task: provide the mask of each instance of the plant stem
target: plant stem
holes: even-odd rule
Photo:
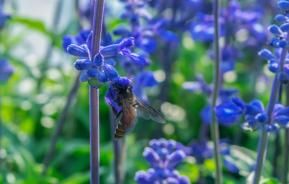
[[[162,60],[162,67],[165,73],[166,79],[162,84],[160,90],[160,91],[158,99],[160,99],[161,102],[167,101],[169,97],[169,93],[171,85],[173,69],[174,63],[176,62],[178,55],[178,51],[176,43],[172,42],[170,42],[166,44],[163,52],[162,55],[161,62]],[[175,27],[174,26],[176,23],[177,16],[177,12],[179,7],[179,3],[178,0],[173,0],[171,3],[172,12],[172,16],[170,18],[169,28],[174,31]],[[179,35],[180,38],[183,36]],[[160,132],[159,130],[158,133]]]
[[[262,174],[263,167],[266,157],[268,142],[269,133],[266,130],[264,125],[261,130],[261,134],[260,136],[258,150],[257,161],[253,180],[253,184],[259,184],[260,179]],[[272,86],[269,104],[268,103],[267,112],[268,120],[267,124],[271,124],[272,122],[272,116],[275,104],[276,104],[278,97],[278,89],[280,88],[281,82],[278,74],[283,71],[284,65],[288,50],[287,48],[283,48],[281,53],[279,65],[280,67],[279,72],[275,75],[274,80]],[[287,34],[286,39],[287,41],[289,38],[289,34]]]
[[[215,183],[218,184],[222,184],[222,166],[220,153],[219,140],[219,129],[216,118],[215,110],[214,110],[217,104],[218,97],[220,88],[220,72],[221,74],[220,67],[221,62],[220,53],[219,32],[220,31],[219,18],[219,12],[220,4],[219,0],[215,0],[213,5],[214,7],[214,13],[213,11],[214,17],[214,36],[215,40],[214,45],[214,49],[216,61],[215,62],[214,82],[214,86],[212,100],[212,107],[211,116],[212,120],[211,125],[211,136],[213,140],[214,148],[214,157],[216,168],[216,178]]]
[[[97,88],[90,86],[89,94],[90,112],[90,170],[91,178],[90,183],[93,184],[99,184],[99,150],[100,152],[99,145],[100,144],[99,135],[99,92],[98,88]],[[91,5],[93,8],[93,16],[91,26],[92,24],[92,32],[91,53],[92,57],[99,53],[101,38],[103,20],[104,6],[104,0],[93,0],[95,1],[91,1]]]
[[[49,166],[51,160],[55,151],[56,144],[59,137],[64,127],[67,117],[69,113],[69,110],[72,104],[72,103],[76,96],[79,88],[80,83],[79,78],[79,73],[76,77],[67,97],[65,105],[57,121],[55,130],[54,131],[53,135],[50,141],[50,145],[48,150],[45,156],[43,163],[43,169],[42,174],[46,174],[46,172]]]
[[[1,90],[3,90],[2,88],[0,91],[0,148],[2,148],[2,138],[3,134],[2,136],[3,132],[3,128],[2,115],[2,108],[3,110],[2,105],[2,95]]]
[[[43,82],[45,79],[47,70],[49,66],[49,64],[48,60],[50,59],[53,52],[53,49],[56,43],[55,43],[57,40],[57,36],[56,36],[61,18],[60,19],[61,15],[64,1],[62,0],[58,0],[57,4],[56,5],[55,11],[52,23],[52,27],[53,31],[51,32],[56,33],[52,35],[51,40],[47,47],[47,49],[42,62],[40,64],[40,71],[41,75],[37,81],[36,88],[37,88],[37,92],[41,92],[42,88]]]
[[[287,184],[288,182],[288,178],[289,162],[289,128],[287,128],[285,129],[285,133],[284,148],[285,148],[284,155],[284,164],[283,173],[282,180],[282,184]]]
[[[280,154],[282,153],[281,148],[281,142],[280,133],[279,131],[275,133],[274,148],[272,165],[273,166],[272,175],[276,178],[280,178],[279,172],[280,168],[278,167]],[[282,83],[279,88],[278,97],[278,103],[282,103],[283,86]]]
[[[116,126],[115,119],[111,108],[110,110],[110,116],[111,132],[113,145],[114,159],[114,165],[113,163],[114,171],[114,183],[117,184],[123,184],[125,175],[124,169],[125,151],[125,136],[123,139],[117,140],[119,139],[114,139],[114,135]]]
[[[283,161],[284,165],[283,170],[282,168],[283,173],[282,174],[282,184],[287,184],[288,182],[288,178],[289,162],[289,128],[285,128],[284,147],[284,151],[283,155],[284,157],[282,161]],[[286,88],[286,106],[289,106],[289,86],[287,83]]]

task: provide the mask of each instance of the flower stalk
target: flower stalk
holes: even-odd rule
[[[89,93],[90,115],[90,176],[91,178],[90,183],[93,184],[99,184],[99,150],[100,152],[99,145],[100,144],[99,135],[99,92],[98,88],[97,88],[90,86]],[[92,55],[96,55],[99,52],[101,40],[102,26],[103,22],[104,4],[104,0],[94,0],[90,2],[93,9],[93,15],[91,24],[92,26],[92,34],[91,47],[90,47]]]
[[[214,87],[212,97],[212,109],[211,113],[212,113],[211,119],[212,117],[211,126],[211,136],[213,140],[214,148],[214,154],[216,169],[216,178],[215,183],[218,184],[222,184],[222,168],[220,152],[219,141],[219,128],[217,122],[215,108],[217,104],[219,92],[220,90],[220,79],[221,73],[220,66],[221,62],[220,47],[219,39],[220,33],[219,14],[220,16],[220,4],[219,0],[215,0],[213,5],[214,23],[214,39],[215,37],[214,44],[214,49],[216,61],[215,62],[214,84]]]
[[[289,162],[289,128],[287,128],[285,129],[284,146],[283,161],[284,165],[282,171],[283,169],[282,179],[282,183],[288,183],[288,178]],[[286,88],[286,105],[289,105],[289,86],[287,83]]]
[[[267,124],[272,124],[272,118],[274,107],[277,101],[279,95],[278,94],[278,89],[280,88],[281,84],[279,73],[280,75],[283,70],[285,61],[287,55],[288,49],[287,47],[284,48],[282,50],[279,65],[280,66],[279,71],[280,72],[275,75],[274,80],[272,86],[269,104],[268,103],[267,113],[268,119]],[[262,173],[264,162],[266,158],[269,134],[266,130],[266,126],[263,126],[261,130],[261,134],[260,136],[258,149],[257,160],[253,180],[253,184],[259,184],[259,183]],[[286,40],[288,40],[289,38],[289,34],[286,35]]]

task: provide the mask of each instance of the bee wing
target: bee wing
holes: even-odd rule
[[[145,102],[140,100],[136,100],[136,105],[135,105],[138,111],[138,114],[145,119],[150,119],[159,123],[165,123],[165,119],[161,112],[152,107],[148,104]]]
[[[120,113],[115,114],[115,126],[119,123],[123,115],[123,111],[118,112]]]

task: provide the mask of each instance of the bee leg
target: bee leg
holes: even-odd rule
[[[118,124],[118,123],[122,117],[123,113],[123,111],[120,111],[120,112],[116,114],[115,119],[115,123]]]

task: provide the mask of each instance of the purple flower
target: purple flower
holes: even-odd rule
[[[149,146],[151,147],[147,147],[144,152],[143,155],[149,163],[151,167],[148,171],[138,171],[135,176],[135,179],[138,184],[161,183],[169,183],[188,184],[190,183],[188,178],[180,175],[174,168],[181,163],[187,156],[184,150],[183,151],[184,146],[177,142],[173,140],[158,139],[160,140],[154,140],[150,141]]]
[[[3,2],[1,2],[0,7],[0,29],[3,29],[6,23],[11,17],[11,16],[5,13],[4,14],[3,8],[4,4],[3,6]]]
[[[282,50],[278,49],[273,54],[270,50],[266,49],[263,49],[258,53],[261,58],[262,56],[262,59],[267,60],[267,62],[268,70],[277,75],[279,75],[279,79],[284,83],[287,83],[289,80],[289,56],[287,53],[285,63],[283,64],[283,68],[281,71],[281,67],[279,63],[281,55],[280,51]]]
[[[208,144],[208,142],[204,141],[193,142],[189,147],[189,155],[194,157],[196,159],[197,163],[202,163],[207,159],[212,158],[213,154],[213,150],[212,149]]]
[[[243,113],[245,108],[245,106],[244,102],[237,98],[234,98],[230,101],[228,101],[216,107],[215,112],[216,110],[216,115],[219,123],[223,125],[230,125],[237,121]]]
[[[134,79],[133,91],[136,96],[141,99],[146,101],[147,99],[148,101],[145,91],[145,89],[149,87],[153,87],[157,85],[158,83],[155,78],[152,72],[148,71],[144,71],[136,75]]]
[[[216,107],[216,112],[218,120],[220,124],[229,125],[237,120],[244,115],[246,122],[241,126],[246,130],[254,130],[264,126],[268,132],[272,132],[276,131],[281,127],[289,127],[289,107],[286,107],[280,104],[275,104],[272,115],[271,120],[272,118],[272,123],[268,124],[269,119],[266,111],[262,102],[258,100],[254,100],[247,104],[238,98],[234,98],[230,100],[223,103]]]
[[[203,76],[199,75],[196,77],[196,81],[191,82],[187,82],[183,83],[183,88],[189,91],[196,93],[200,93],[204,94],[209,97],[211,96],[212,92],[212,85],[207,83],[204,79]],[[237,94],[239,92],[235,89],[221,89],[219,94],[220,96],[220,100],[222,101],[226,101],[226,100],[231,98],[232,96]]]
[[[4,82],[3,83],[7,82],[13,73],[14,71],[13,67],[12,67],[8,61],[4,59],[0,59],[0,82]]]
[[[74,56],[77,56],[78,58],[74,64],[75,68],[81,72],[81,81],[88,81],[90,85],[97,87],[102,83],[108,82],[118,77],[118,73],[114,67],[114,62],[119,60],[122,64],[129,61],[130,66],[136,68],[142,68],[148,65],[148,63],[142,56],[132,52],[131,50],[135,43],[133,38],[127,38],[123,39],[117,43],[104,46],[100,47],[100,52],[96,55],[92,56],[89,46],[91,35],[89,31],[81,31],[78,35],[74,36],[68,36],[64,37],[63,42],[63,46],[66,52]]]

